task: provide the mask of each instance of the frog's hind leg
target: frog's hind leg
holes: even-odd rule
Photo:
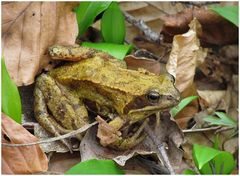
[[[52,134],[54,134],[54,136],[60,136],[60,134],[63,134],[68,133],[72,130],[67,130],[60,126],[47,111],[47,107],[45,103],[43,94],[40,89],[36,88],[35,89],[34,94],[35,98],[34,113],[37,120],[42,127],[43,125],[45,129]],[[61,141],[72,153],[72,148],[68,141],[65,139],[61,139]]]

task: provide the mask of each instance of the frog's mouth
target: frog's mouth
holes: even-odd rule
[[[164,106],[166,107],[160,106],[149,106],[139,109],[134,109],[129,112],[131,115],[131,113],[142,112],[150,112],[148,113],[152,112],[152,113],[164,110],[167,110],[171,108],[173,106]]]
[[[154,105],[143,107],[145,108],[137,109],[133,109],[129,112],[130,114],[133,113],[140,113],[140,112],[148,114],[146,113],[149,113],[150,114],[155,112],[168,110],[178,104],[179,101],[175,101],[177,102],[172,103],[174,102],[169,103],[165,102],[167,103],[162,103],[158,105],[152,106]]]

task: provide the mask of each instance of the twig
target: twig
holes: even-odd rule
[[[53,142],[58,140],[70,137],[82,132],[86,131],[86,130],[94,125],[95,125],[99,122],[94,121],[96,122],[94,122],[90,124],[85,125],[82,127],[76,130],[66,134],[59,136],[38,141],[30,143],[18,144],[14,144],[2,143],[2,146],[5,147],[16,147],[29,146],[38,144],[47,143]]]
[[[183,133],[189,133],[200,132],[207,131],[216,130],[220,128],[221,128],[221,126],[217,126],[215,127],[204,128],[196,129],[192,129],[182,130]]]
[[[217,133],[228,130],[233,129],[233,127],[226,127],[218,126],[214,126],[212,127],[206,128],[192,129],[182,130],[183,133],[189,133],[200,132],[209,131],[216,130],[215,134],[216,133]]]
[[[235,128],[233,127],[223,127],[215,131],[215,134],[225,131],[231,130]]]
[[[147,40],[153,42],[158,43],[156,44],[160,44],[163,39],[163,36],[160,35],[151,30],[149,26],[147,26],[145,22],[142,20],[138,20],[136,19],[131,15],[126,12],[123,12],[124,15],[126,20],[127,21],[131,24],[138,28],[139,28],[139,30],[143,32],[146,37]]]
[[[145,130],[150,138],[157,147],[158,151],[162,161],[163,161],[164,166],[168,169],[171,175],[175,175],[175,173],[172,166],[171,165],[167,155],[167,153],[163,144],[164,143],[162,143],[158,140],[157,140],[156,136],[153,132],[153,130],[148,126],[150,125],[146,124],[145,129]]]
[[[198,6],[208,5],[217,4],[221,2],[214,1],[206,2],[202,1],[204,2],[196,2],[198,1],[192,2],[186,2],[182,1],[183,2],[179,1],[181,2],[177,2],[180,3],[187,5],[197,6],[200,7]]]

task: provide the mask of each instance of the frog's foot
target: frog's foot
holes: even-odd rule
[[[147,120],[144,121],[144,122],[138,129],[131,137],[124,138],[123,139],[122,134],[119,130],[124,124],[123,120],[122,119],[118,117],[108,123],[99,117],[97,117],[97,120],[99,123],[97,136],[101,139],[100,140],[101,145],[106,146],[119,150],[124,150],[132,148],[141,142],[146,136],[145,134],[142,134],[143,131],[146,124],[147,124]]]
[[[125,150],[130,149],[134,147],[145,139],[146,136],[147,135],[142,133],[148,121],[147,118],[142,125],[141,123],[141,126],[139,128],[131,137],[120,139],[109,145],[110,147],[120,150]]]

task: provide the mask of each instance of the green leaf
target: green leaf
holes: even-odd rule
[[[183,174],[186,175],[197,175],[199,173],[197,173],[193,170],[187,169],[183,171]]]
[[[82,46],[93,48],[100,50],[101,50],[108,53],[116,58],[120,60],[123,60],[126,55],[131,52],[132,48],[133,48],[132,45],[122,45],[107,43],[96,43],[84,42],[83,41]]]
[[[177,106],[172,108],[170,111],[170,112],[172,116],[173,117],[174,117],[185,107],[194,100],[198,98],[198,96],[191,96],[186,98],[185,98],[182,100],[181,101]]]
[[[196,144],[194,144],[193,147],[193,157],[195,164],[199,170],[200,169],[202,168],[202,167],[216,156],[219,154],[219,151],[212,148],[203,146]]]
[[[76,14],[78,25],[79,32],[78,37],[79,37],[84,34],[87,29],[94,21],[94,20],[97,16],[98,15],[107,9],[111,3],[111,1],[105,2],[90,2],[84,1],[86,2],[80,2],[80,3],[78,7],[74,9],[74,11]]]
[[[74,166],[67,171],[66,172],[65,174],[70,174],[68,175],[75,174],[113,174],[124,174],[124,172],[123,171],[119,169],[115,162],[111,160],[101,160],[91,159],[93,160],[89,160],[82,162],[79,163]]]
[[[199,170],[200,173],[203,174],[230,174],[233,170],[234,169],[236,164],[235,162],[232,154],[228,152],[224,151],[220,151],[209,147],[203,146],[196,144],[194,144],[193,149],[193,157],[195,164]],[[211,166],[212,164],[212,168]]]
[[[217,13],[234,24],[237,26],[238,26],[238,19],[239,21],[238,13],[239,7],[237,6],[226,6],[222,7],[210,7],[210,9]]]
[[[215,137],[214,135],[214,140],[213,147],[214,149],[219,150],[219,142],[220,144],[219,140],[219,136],[218,133]]]
[[[104,41],[110,43],[123,44],[124,42],[126,32],[125,29],[125,22],[123,14],[119,7],[117,2],[112,2],[108,9],[105,11],[101,20],[101,30]]]
[[[1,58],[1,62],[2,68],[1,66],[2,84],[2,88],[1,92],[2,96],[2,102],[1,100],[2,106],[2,112],[3,112],[14,120],[20,124],[21,124],[21,102],[19,93],[17,87],[13,81],[11,79],[9,75],[3,58]]]
[[[232,119],[229,117],[228,117],[226,113],[220,112],[215,112],[215,114],[219,117],[212,116],[208,116],[202,119],[207,122],[208,122],[212,125],[219,125],[231,127],[236,128],[237,126],[237,122]]]

